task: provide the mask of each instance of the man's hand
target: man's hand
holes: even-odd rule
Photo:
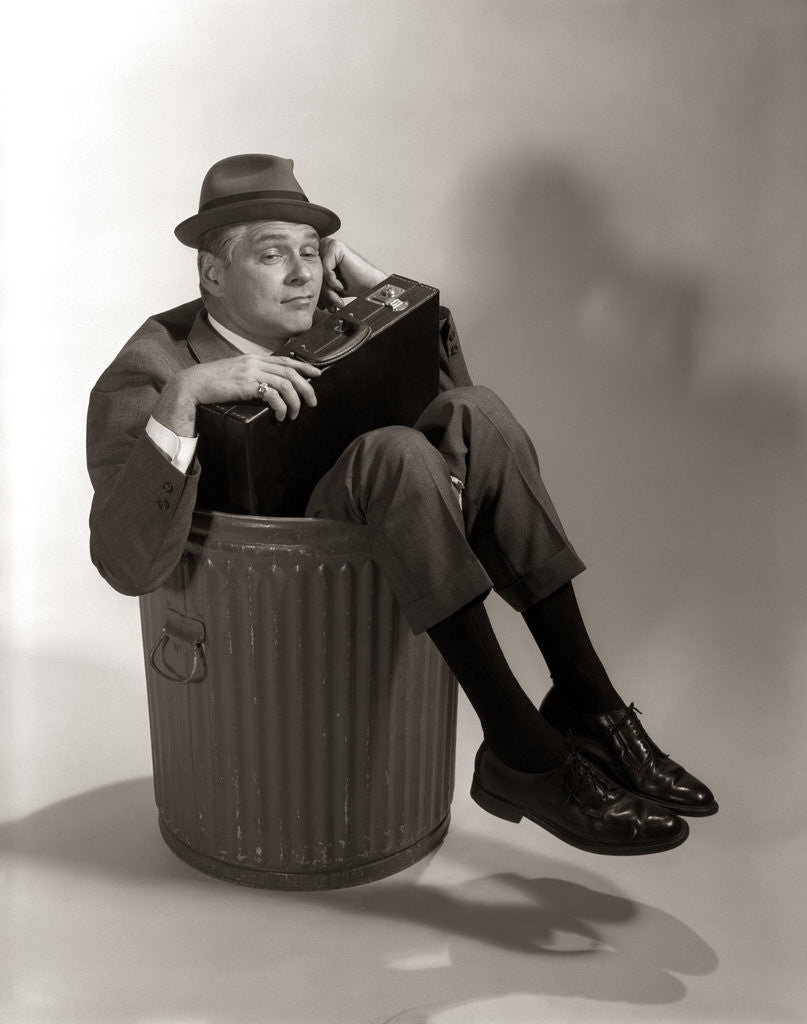
[[[320,307],[334,311],[344,305],[344,295],[353,295],[362,290],[380,283],[388,276],[385,272],[375,267],[339,240],[329,237],[321,239],[320,255],[323,268],[323,282],[319,302]]]
[[[313,387],[307,378],[320,376],[321,371],[313,365],[284,356],[274,356],[268,353],[243,355],[199,364],[178,372],[167,382],[153,411],[154,418],[180,436],[193,437],[196,433],[196,405],[208,403],[253,400],[259,397],[275,411],[276,420],[296,419],[303,401],[310,406],[318,404]],[[260,383],[269,387],[260,396],[257,390]]]

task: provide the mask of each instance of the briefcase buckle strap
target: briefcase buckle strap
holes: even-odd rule
[[[402,287],[396,286],[388,282],[381,285],[378,289],[367,296],[368,300],[383,305],[388,306],[398,313],[407,308],[409,303],[400,298],[404,291]]]

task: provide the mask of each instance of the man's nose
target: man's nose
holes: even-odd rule
[[[312,277],[312,269],[308,261],[301,256],[294,258],[289,270],[289,279],[292,281],[309,281]]]

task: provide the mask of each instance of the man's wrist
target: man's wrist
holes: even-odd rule
[[[196,397],[185,371],[181,371],[166,383],[152,412],[152,417],[179,436],[192,438],[196,433]]]

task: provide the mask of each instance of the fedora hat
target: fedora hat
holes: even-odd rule
[[[175,229],[175,235],[184,244],[195,248],[200,235],[211,229],[237,223],[262,220],[275,220],[312,225],[322,237],[336,232],[341,225],[338,216],[326,208],[310,203],[294,176],[292,160],[266,154],[245,154],[226,158],[213,165],[206,175],[202,184],[198,213],[179,224]]]

